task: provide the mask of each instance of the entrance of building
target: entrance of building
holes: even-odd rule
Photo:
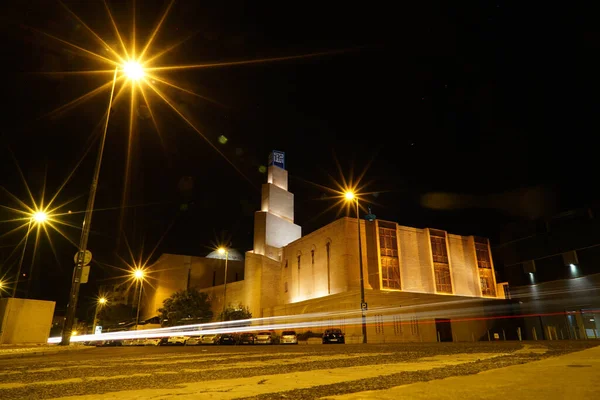
[[[452,342],[453,340],[451,322],[449,319],[435,319],[435,324],[439,342]]]

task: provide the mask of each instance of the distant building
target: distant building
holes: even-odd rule
[[[600,339],[600,221],[596,217],[597,211],[591,208],[567,211],[544,219],[508,226],[504,233],[504,240],[493,248],[495,256],[503,275],[510,285],[512,298],[520,303],[518,312],[523,315],[536,315],[525,319],[523,337],[530,339],[538,338],[557,339]]]
[[[402,226],[396,223],[372,218],[360,221],[363,273],[369,342],[478,340],[488,336],[489,324],[481,318],[488,315],[485,305],[502,305],[507,293],[506,284],[496,282],[489,242],[486,238],[454,235],[438,229],[421,229]],[[255,214],[254,249],[246,253],[244,261],[229,261],[226,298],[228,304],[248,306],[254,317],[290,316],[314,313],[322,322],[321,328],[342,327],[350,341],[361,341],[361,324],[345,324],[345,319],[361,309],[358,249],[358,226],[356,218],[341,218],[305,236],[301,235],[301,227],[294,223],[294,195],[288,191],[288,176],[282,161],[269,164],[267,183],[263,185],[261,209]],[[153,292],[148,295],[144,309],[145,318],[154,315],[164,299],[177,290],[193,286],[210,295],[215,315],[222,311],[224,294],[222,261],[217,265],[210,263],[209,259],[165,254],[153,266],[155,280]],[[271,158],[276,160],[279,155],[274,152]]]
[[[134,306],[137,301],[136,292],[136,287],[127,282],[119,283],[105,285],[100,285],[99,290],[100,295],[105,297],[109,300],[109,304],[121,304]]]

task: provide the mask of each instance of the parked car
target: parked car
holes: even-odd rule
[[[202,344],[202,337],[199,335],[195,336],[192,336],[187,339],[185,343],[186,346],[194,346]]]
[[[222,334],[219,339],[218,342],[218,344],[223,345],[235,345],[237,341],[236,340],[235,336],[232,334]]]
[[[255,343],[255,335],[252,333],[242,333],[239,338],[238,343],[239,344],[251,344],[251,345]]]
[[[144,344],[144,345],[149,346],[159,346],[164,342],[168,341],[168,339],[166,338],[162,338],[158,337],[160,338],[149,338],[145,339]]]
[[[173,336],[168,338],[168,345],[185,345],[186,341],[189,338],[185,336]]]
[[[106,341],[101,341],[97,342],[96,347],[107,347],[122,346],[122,341],[120,340],[104,340]]]
[[[324,331],[322,338],[322,342],[323,344],[334,343],[344,344],[345,342],[345,338],[343,332],[339,329],[328,329]]]
[[[205,345],[208,344],[218,344],[219,336],[220,335],[214,334],[209,334],[205,335],[202,335],[201,338],[201,343]]]
[[[274,338],[274,336],[272,332],[267,331],[263,331],[256,334],[255,340],[255,344],[273,344]]]
[[[298,342],[297,335],[295,331],[283,331],[280,340],[280,344],[298,344]]]
[[[141,346],[145,345],[145,340],[147,339],[139,338],[136,338],[132,339],[125,339],[122,341],[122,345],[127,346]]]

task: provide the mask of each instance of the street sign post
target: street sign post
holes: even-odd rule
[[[90,270],[90,266],[88,265],[84,265],[82,268],[82,272],[80,282],[82,284],[87,283],[89,279]]]
[[[87,265],[91,262],[92,258],[92,253],[88,250],[86,250],[84,254],[83,263],[83,265]],[[77,252],[74,256],[74,262],[77,263],[80,252]]]
[[[361,303],[361,309],[365,311],[369,308],[367,308],[367,304],[368,303],[365,302]]]

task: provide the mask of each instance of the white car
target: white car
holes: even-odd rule
[[[209,334],[207,335],[203,335],[201,338],[201,344],[216,344],[218,343],[219,335],[213,334]]]
[[[169,345],[185,345],[185,344],[188,339],[188,337],[184,336],[171,336],[173,337],[169,337],[168,342]]]
[[[159,346],[162,340],[162,338],[158,337],[160,338],[149,338],[145,339],[144,344],[144,345],[149,346]]]
[[[186,346],[193,346],[202,344],[202,341],[201,336],[197,335],[199,336],[193,336],[189,337],[185,343]]]
[[[297,335],[295,331],[283,331],[280,340],[280,344],[298,344],[298,342]]]
[[[254,344],[272,344],[273,342],[273,336],[271,332],[266,331],[257,333],[254,342]]]

